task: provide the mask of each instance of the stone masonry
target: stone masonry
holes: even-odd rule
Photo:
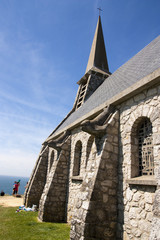
[[[24,204],[27,206],[31,206],[33,203],[38,206],[39,206],[39,201],[43,191],[46,181],[47,172],[48,164],[48,156],[49,148],[47,147],[42,147],[42,149],[39,155],[38,159],[36,163],[36,166],[32,173],[32,176],[29,181],[28,186],[25,192]]]
[[[49,173],[47,179],[40,201],[39,206],[39,219],[42,221],[65,222],[66,222],[67,213],[66,210],[66,204],[68,192],[68,186],[69,166],[70,144],[70,139],[68,139],[68,141],[64,144],[62,149],[59,155],[53,162]]]
[[[120,126],[119,147],[120,153],[119,166],[119,180],[118,203],[119,218],[118,221],[118,234],[117,239],[140,239],[144,240],[149,239],[153,214],[152,207],[153,209],[153,203],[156,187],[158,180],[158,172],[160,160],[160,118],[159,120],[160,112],[160,86],[154,87],[144,91],[125,102],[119,106],[120,112]],[[143,179],[141,186],[136,181],[132,184],[128,184],[127,180],[136,177],[133,162],[136,157],[136,150],[135,146],[132,142],[132,132],[134,131],[136,120],[144,117],[149,118],[152,124],[153,128],[154,154],[155,176],[155,184],[151,184]]]
[[[160,135],[160,121],[159,117],[160,101],[160,85],[155,87],[145,90],[117,106],[119,110],[120,118],[117,110],[112,116],[106,129],[106,134],[100,137],[90,135],[89,133],[83,131],[78,127],[72,130],[70,136],[62,147],[61,151],[47,147],[42,149],[39,157],[25,196],[26,205],[37,204],[39,207],[39,218],[41,221],[68,222],[71,224],[71,240],[91,240],[96,239],[100,240],[115,239],[142,239],[146,240],[158,239],[156,226],[159,226],[159,189],[155,194],[159,177]],[[153,127],[155,178],[150,177],[141,179],[137,178],[134,163],[136,156],[136,143],[132,141],[132,134],[136,128],[137,120],[145,117],[150,119]],[[74,160],[76,155],[75,146],[78,141],[82,142],[81,163],[80,172],[79,176],[73,176]]]
[[[106,138],[104,137],[101,139],[95,139],[92,146],[91,151],[87,165],[86,170],[84,175],[83,173],[83,181],[77,190],[76,199],[73,206],[74,208],[74,213],[73,218],[71,222],[71,239],[88,239],[88,240],[100,238],[103,239],[114,239],[116,231],[117,211],[117,199],[116,201],[117,183],[118,179],[117,178],[118,154],[118,139],[117,135],[118,131],[118,112],[116,112],[110,121],[110,124],[107,130],[106,134]],[[72,193],[71,187],[70,199],[73,199],[75,195],[75,192]]]

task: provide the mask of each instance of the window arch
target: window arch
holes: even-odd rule
[[[79,176],[80,174],[81,161],[82,151],[82,145],[81,141],[78,141],[75,146],[74,159],[73,174],[73,176]]]
[[[152,124],[148,118],[146,117],[141,117],[136,121],[132,128],[131,143],[131,177],[141,176],[148,175],[154,175],[154,168],[153,149],[153,143]]]
[[[153,144],[152,129],[152,125],[149,119],[147,118],[146,118],[141,122],[139,123],[138,130],[138,136],[139,154],[139,174],[140,176],[145,175],[154,175],[154,168],[153,149]]]
[[[85,166],[87,167],[87,165],[90,155],[92,147],[94,141],[94,137],[92,136],[90,136],[88,140],[87,146],[86,157],[86,162]]]
[[[51,148],[49,148],[48,159],[48,174],[50,171],[54,161],[54,156],[55,158],[54,154],[54,150]]]
[[[55,150],[52,150],[50,156],[50,171],[54,161],[54,154],[55,156],[54,151]]]

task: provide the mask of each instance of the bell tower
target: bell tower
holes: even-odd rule
[[[82,105],[92,94],[102,83],[110,74],[108,64],[103,34],[103,33],[100,14],[99,16],[94,36],[90,53],[86,70],[85,75],[76,83],[80,85],[78,91],[74,105],[74,108],[77,109],[81,107]]]

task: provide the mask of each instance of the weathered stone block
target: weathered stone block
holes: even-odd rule
[[[151,193],[145,192],[144,195],[145,202],[151,204],[153,203],[153,194]]]
[[[133,196],[133,201],[137,201],[136,202],[140,201],[141,197],[142,196],[140,192],[136,192]]]
[[[131,219],[135,219],[137,215],[137,208],[133,207],[131,207],[129,211],[129,218]]]

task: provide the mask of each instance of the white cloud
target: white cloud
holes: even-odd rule
[[[1,107],[0,116],[0,174],[24,176],[29,176],[32,170],[43,142],[53,130],[59,122],[67,113],[70,110],[66,104],[72,97],[72,91],[67,85],[62,88],[60,86],[61,80],[64,81],[68,77],[63,70],[54,64],[51,65],[43,55],[45,46],[41,43],[28,40],[15,42],[13,39],[9,39],[7,33],[1,31],[0,36],[0,64],[2,67],[0,73],[0,103]]]
[[[1,170],[1,174],[5,175],[18,176],[30,177],[32,170],[34,167],[38,154],[36,153],[29,153],[26,149],[26,151],[18,149],[8,149],[8,150],[6,153],[0,152],[0,160]]]
[[[25,176],[29,176],[32,170],[41,147],[41,145],[48,136],[52,130],[51,126],[49,127],[40,120],[36,120],[23,117],[17,118],[17,116],[1,114],[0,112],[0,164],[1,166],[0,170],[0,174],[12,175]]]

